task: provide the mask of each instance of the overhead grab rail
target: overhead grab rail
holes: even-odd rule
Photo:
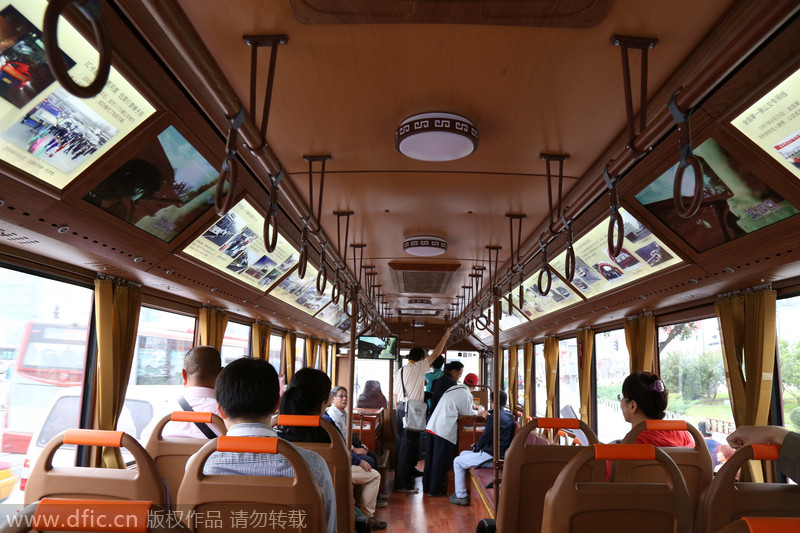
[[[215,194],[215,208],[216,212],[219,217],[224,217],[232,207],[235,197],[235,192],[238,182],[235,160],[237,150],[238,130],[242,123],[245,117],[245,110],[241,106],[236,116],[232,117],[226,117],[230,126],[228,132],[226,143],[226,151],[217,180]],[[226,183],[228,185],[226,193],[225,188]]]
[[[345,305],[345,312],[352,320],[358,312],[359,307],[357,303],[358,297],[358,292],[361,284],[362,276],[363,254],[366,244],[362,243],[351,243],[350,246],[353,250],[353,270],[355,278],[348,289],[348,299]]]
[[[558,215],[562,209],[563,173],[564,161],[569,160],[569,154],[555,154],[541,153],[538,157],[546,162],[546,169],[548,196],[549,216],[549,228],[552,234],[557,234],[556,225],[558,221]],[[552,187],[552,179],[551,162],[558,162],[559,166],[557,180],[558,184],[557,195],[557,205],[554,210],[554,205]]]
[[[262,110],[262,115],[260,131],[260,135],[265,145],[266,141],[266,135],[271,105],[271,98],[274,85],[275,69],[279,44],[288,44],[288,35],[243,35],[243,40],[251,49],[250,88],[250,119],[255,125],[256,93],[258,73],[258,50],[263,47],[269,46],[271,50],[267,81]]]
[[[629,56],[629,49],[640,49],[641,62],[640,75],[640,87],[639,134],[646,130],[647,124],[647,83],[648,61],[648,50],[653,48],[658,41],[654,38],[613,35],[610,43],[615,46],[620,46],[621,51],[623,80],[629,141],[627,148],[637,159],[643,156],[649,151],[650,147],[645,150],[638,150],[634,148],[634,141],[637,136],[633,106],[633,102]]]
[[[338,302],[342,293],[342,281],[340,278],[340,271],[346,268],[347,251],[349,247],[349,237],[350,217],[355,213],[350,210],[340,210],[332,212],[337,218],[337,252],[338,258],[334,264],[334,271],[332,293],[331,295],[333,304],[338,306]],[[346,222],[344,237],[344,241],[342,241],[342,218],[345,218]]]
[[[673,202],[675,210],[680,217],[686,219],[693,217],[698,211],[703,197],[704,175],[700,161],[693,153],[692,149],[691,132],[689,120],[693,110],[682,111],[677,104],[676,99],[681,89],[674,93],[668,105],[669,110],[676,123],[679,137],[680,157],[673,183]],[[685,170],[690,165],[694,174],[694,185],[693,194],[688,207],[683,204],[682,187]]]
[[[45,11],[42,34],[47,62],[52,73],[57,82],[71,94],[84,99],[92,98],[100,93],[107,83],[110,71],[111,61],[111,47],[110,40],[102,20],[102,0],[50,0]],[[96,46],[99,56],[99,63],[96,69],[95,78],[89,85],[83,86],[76,83],[67,71],[64,61],[65,54],[61,51],[58,41],[57,30],[58,22],[64,9],[71,4],[75,5],[80,13],[88,20],[94,33]]]

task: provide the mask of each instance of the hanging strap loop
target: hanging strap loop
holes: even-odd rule
[[[232,161],[236,155],[236,145],[238,137],[238,130],[243,122],[246,115],[244,107],[240,105],[239,111],[235,117],[227,117],[230,126],[228,132],[226,143],[226,151],[217,180],[215,195],[215,208],[218,216],[224,217],[233,205],[235,194],[235,189],[238,183],[236,170],[236,166]],[[226,183],[228,185],[227,192],[225,190]]]
[[[552,282],[552,274],[548,265],[547,250],[547,244],[544,243],[542,239],[543,234],[539,238],[539,244],[541,248],[543,260],[541,269],[540,269],[538,277],[538,288],[541,296],[546,296],[550,290]],[[543,283],[543,278],[546,278],[546,284]]]
[[[572,227],[573,220],[567,220],[566,215],[566,211],[569,206],[564,208],[561,214],[561,219],[564,226],[564,229],[567,235],[567,247],[565,259],[565,276],[568,283],[572,282],[574,278],[576,263],[573,243],[574,237]]]
[[[99,94],[107,83],[110,71],[111,59],[111,45],[105,26],[102,22],[102,0],[51,0],[47,6],[44,17],[42,36],[48,65],[55,79],[70,93],[78,97],[86,99],[91,98]],[[87,86],[78,85],[69,74],[64,63],[64,55],[59,46],[57,34],[57,25],[62,12],[69,4],[75,4],[80,12],[90,23],[94,33],[99,56],[99,64],[96,71],[95,79]]]
[[[327,281],[326,258],[326,254],[328,243],[326,240],[321,246],[320,259],[320,269],[318,273],[316,281],[316,285],[317,293],[321,295],[323,294]]]
[[[682,218],[687,219],[692,217],[697,213],[703,197],[704,175],[699,159],[693,153],[692,149],[691,132],[689,120],[693,110],[682,111],[678,106],[676,100],[680,89],[673,94],[668,106],[669,110],[677,125],[679,135],[680,157],[673,183],[673,204],[678,215]],[[682,192],[683,179],[686,167],[691,167],[694,174],[694,188],[688,207],[684,204]]]
[[[609,221],[607,238],[608,252],[611,257],[616,257],[621,253],[623,244],[623,222],[621,214],[619,212],[619,198],[617,188],[619,181],[619,176],[611,177],[608,170],[610,165],[610,161],[605,167],[603,173],[604,178],[609,190],[610,216]],[[616,231],[616,239],[615,236],[615,229]]]
[[[277,218],[279,187],[285,173],[282,166],[280,171],[274,178],[270,176],[270,201],[268,210],[265,217],[263,233],[265,247],[268,253],[272,253],[276,248],[278,235]]]

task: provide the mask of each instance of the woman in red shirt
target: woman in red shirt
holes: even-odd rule
[[[629,375],[622,384],[622,393],[618,397],[621,403],[621,410],[626,421],[634,427],[638,424],[647,420],[659,420],[664,418],[668,402],[668,391],[663,382],[656,373],[648,372],[641,372]],[[639,444],[651,444],[661,447],[695,447],[694,438],[686,431],[651,431],[645,430],[639,434],[635,442]]]

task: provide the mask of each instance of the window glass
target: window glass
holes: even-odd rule
[[[502,380],[501,389],[507,391],[509,390],[508,384],[509,380],[509,351],[507,347],[502,350],[503,357],[502,364],[502,373],[501,378]]]
[[[303,338],[297,337],[295,341],[295,356],[294,373],[301,369],[305,366],[306,340],[307,339]]]
[[[669,402],[667,410],[667,418],[685,419],[696,426],[702,421],[711,435],[710,439],[726,445],[726,436],[735,429],[725,377],[718,322],[716,318],[701,320],[659,327],[658,332],[658,343],[661,377],[669,392]],[[718,466],[718,457],[711,456],[714,466]]]
[[[517,353],[518,359],[517,397],[519,405],[524,407],[525,403],[525,365],[524,367],[525,352],[524,345],[519,346]]]
[[[800,408],[798,404],[800,400],[800,330],[797,326],[800,315],[800,297],[778,299],[777,307],[778,358],[781,383],[780,382],[784,425],[794,431],[800,431]]]
[[[460,360],[464,365],[462,380],[467,374],[472,373],[480,377],[480,358],[478,352],[468,352],[449,350],[446,353],[447,361]],[[479,385],[484,385],[486,384],[479,381]]]
[[[193,346],[196,321],[195,317],[142,306],[140,315],[131,373],[126,395],[126,402],[133,400],[148,402],[152,407],[152,420],[148,420],[146,425],[159,419],[167,413],[177,408],[176,398],[182,395],[183,385],[181,372],[185,355]],[[146,444],[145,440],[150,432],[146,431],[143,438],[141,432],[137,436],[142,444]]]
[[[250,353],[251,333],[251,325],[228,321],[221,349],[222,362],[223,366],[227,365],[234,360],[243,357],[248,357]]]
[[[577,338],[559,339],[559,409],[565,410],[569,405],[577,416],[580,411],[580,401],[578,371],[577,342]],[[567,411],[561,412],[560,416],[565,417],[572,417]]]
[[[350,401],[348,406],[357,405],[358,397],[363,393],[368,381],[377,381],[380,387],[381,393],[388,399],[390,395],[389,383],[390,361],[355,357],[354,393],[350,395]],[[374,390],[374,384],[369,387]]]
[[[616,330],[596,333],[594,339],[595,360],[597,387],[597,437],[602,442],[609,442],[613,440],[622,438],[630,429],[629,423],[625,422],[620,410],[620,403],[617,396],[621,391],[623,381],[629,374],[630,362],[623,328]]]
[[[7,463],[14,477],[11,493],[4,503],[22,506],[23,494],[19,489],[19,476],[25,461],[34,462],[41,451],[38,436],[59,397],[66,396],[81,398],[92,306],[93,290],[28,274],[0,268],[0,390],[0,408],[2,412],[2,461]],[[68,452],[62,464],[74,464],[74,453]]]
[[[278,335],[272,334],[270,337],[270,343],[268,361],[275,369],[279,374],[281,371],[281,360],[284,338]]]
[[[534,373],[535,385],[534,389],[535,401],[535,413],[537,417],[543,417],[546,413],[546,405],[547,397],[545,373],[544,344],[534,344]]]

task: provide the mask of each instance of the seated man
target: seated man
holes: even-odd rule
[[[462,451],[460,455],[453,460],[453,465],[455,477],[455,493],[449,497],[451,504],[470,506],[466,482],[466,474],[468,469],[473,466],[477,466],[493,460],[493,446],[494,410],[490,410],[486,421],[484,433],[475,445],[473,451]],[[500,457],[503,457],[513,438],[514,420],[512,413],[505,408],[507,401],[507,394],[502,389],[499,393],[500,409],[499,413],[500,419]]]
[[[331,404],[327,409],[323,417],[335,425],[344,438],[346,438],[347,424],[347,413],[346,409],[348,402],[348,392],[346,388],[342,386],[336,386],[330,391]],[[352,452],[356,454],[360,459],[366,461],[373,468],[377,468],[377,455],[365,446],[353,431],[352,438]]]
[[[220,415],[226,424],[227,436],[278,437],[277,433],[267,424],[278,406],[279,394],[279,382],[277,372],[267,361],[259,359],[241,358],[227,365],[216,381],[216,393]],[[222,452],[214,452],[208,457],[202,472],[207,475],[232,475],[294,477],[294,472],[289,462],[281,454],[261,454]],[[322,488],[325,502],[325,513],[328,533],[337,533],[335,493],[332,480],[327,464],[320,455],[309,450],[296,448],[307,462],[314,476]]]
[[[182,375],[184,388],[183,393],[177,400],[176,410],[209,412],[219,414],[215,392],[215,382],[221,370],[221,356],[218,350],[210,346],[195,346],[186,353],[183,364]],[[162,437],[169,437],[214,438],[219,436],[220,432],[216,425],[186,422],[170,422],[163,428]]]

